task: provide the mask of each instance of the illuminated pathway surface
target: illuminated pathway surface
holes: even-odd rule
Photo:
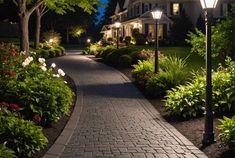
[[[78,93],[80,96],[80,112],[75,115],[80,120],[76,122],[76,128],[72,131],[72,135],[69,140],[62,149],[58,149],[61,154],[57,157],[66,158],[84,158],[97,157],[106,158],[104,157],[117,158],[127,158],[131,157],[136,158],[195,158],[207,158],[204,154],[182,135],[172,126],[163,119],[158,112],[145,98],[133,84],[122,74],[118,71],[110,67],[97,62],[85,56],[74,53],[70,53],[66,56],[55,59],[49,62],[54,62],[78,83]],[[49,154],[48,158],[54,156]]]

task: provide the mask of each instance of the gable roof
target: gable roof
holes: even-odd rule
[[[115,14],[117,14],[121,11],[120,6],[118,0],[117,3],[115,10]]]
[[[123,9],[127,9],[129,4],[129,0],[124,0],[124,2]]]

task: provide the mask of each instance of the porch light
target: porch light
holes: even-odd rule
[[[116,23],[115,21],[115,26],[118,30],[119,27],[120,29],[121,23],[117,21]]]
[[[162,14],[162,10],[158,9],[155,10],[151,12],[154,20],[159,20],[160,19]]]
[[[200,0],[202,8],[205,9],[212,9],[216,7],[218,0]]]

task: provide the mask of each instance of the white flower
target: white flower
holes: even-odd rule
[[[54,74],[51,76],[56,77],[58,77],[59,79],[60,75],[58,74]]]
[[[23,68],[24,67],[30,64],[31,61],[33,61],[33,57],[27,57],[22,64]]]
[[[40,66],[40,67],[43,71],[47,71],[47,68],[44,66]]]
[[[51,65],[52,68],[55,68],[56,66],[55,62],[54,64],[53,62]]]
[[[31,51],[30,54],[36,55],[36,52]]]
[[[21,51],[20,54],[22,55],[26,55],[26,51]]]
[[[45,63],[45,59],[43,58],[38,58],[38,61],[43,64]]]
[[[46,63],[43,63],[43,66],[46,67],[47,66]]]
[[[67,81],[64,81],[65,84],[67,84]]]
[[[65,74],[63,70],[62,69],[58,69],[58,74],[62,76],[65,76]]]

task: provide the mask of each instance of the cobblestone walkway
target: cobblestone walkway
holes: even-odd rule
[[[124,75],[114,69],[94,61],[82,55],[69,55],[65,57],[56,59],[55,62],[68,74],[75,80],[79,82],[83,99],[82,110],[78,124],[69,142],[66,146],[60,158],[85,158],[95,157],[126,158],[132,157],[137,158],[190,158],[205,158],[206,156],[174,128],[161,118],[160,115]]]

